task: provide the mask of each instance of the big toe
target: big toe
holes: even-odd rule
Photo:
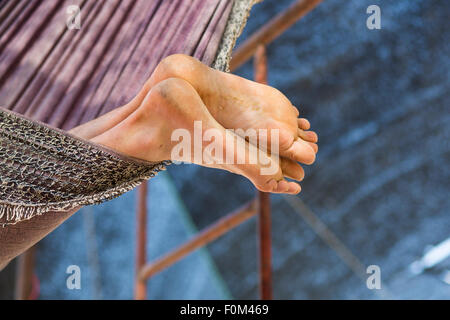
[[[280,152],[281,155],[289,158],[296,161],[306,164],[310,164],[314,163],[316,157],[316,153],[310,143],[305,141],[301,139],[296,139],[292,144],[287,150]]]

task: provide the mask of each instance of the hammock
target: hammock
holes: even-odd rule
[[[84,0],[72,1],[79,5],[81,16],[81,28],[70,30],[66,24],[68,3],[63,1],[0,1],[0,107],[0,155],[0,224],[9,225],[49,212],[66,212],[81,206],[100,203],[125,193],[163,169],[171,162],[151,163],[129,157],[71,135],[64,131],[95,118],[127,102],[136,94],[162,58],[174,53],[188,54],[217,69],[227,71],[232,48],[244,25],[254,0],[204,0],[100,1]]]

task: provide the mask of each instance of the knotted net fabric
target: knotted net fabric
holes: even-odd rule
[[[152,163],[130,157],[70,135],[65,131],[95,118],[127,102],[136,94],[162,58],[174,53],[188,54],[217,69],[227,71],[232,49],[244,26],[254,0],[204,0],[98,1],[88,0],[66,1],[0,1],[0,120],[0,225],[14,224],[48,212],[68,211],[81,206],[100,203],[123,194],[153,176],[171,162]],[[79,6],[80,28],[68,28],[73,9],[67,10],[69,5]]]

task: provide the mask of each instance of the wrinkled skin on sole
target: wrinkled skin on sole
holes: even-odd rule
[[[289,178],[300,181],[304,178],[304,171],[299,163],[312,164],[318,150],[316,133],[310,130],[310,123],[306,119],[298,118],[299,112],[281,92],[274,88],[233,75],[215,70],[188,56],[177,54],[165,58],[158,66],[136,97],[129,103],[103,116],[71,130],[71,133],[129,155],[149,161],[180,160],[229,171],[247,177],[259,190],[267,192],[297,194],[301,189],[299,184],[284,178]],[[244,164],[236,158],[230,164],[223,161],[209,162],[194,157],[195,150],[205,153],[210,143],[203,141],[195,146],[192,140],[192,153],[190,157],[179,157],[172,152],[177,145],[172,136],[175,130],[183,129],[194,137],[195,123],[200,121],[203,130],[216,132],[222,155],[232,152],[244,154]],[[252,140],[245,136],[245,131],[250,129],[267,131],[265,139]],[[277,135],[278,144],[276,150],[271,149],[272,133]],[[217,150],[207,158],[217,160]],[[264,168],[271,167],[270,174],[262,174]],[[255,163],[250,162],[251,157],[258,159]]]

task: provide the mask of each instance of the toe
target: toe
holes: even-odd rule
[[[313,131],[305,131],[301,129],[298,129],[298,133],[299,137],[306,141],[316,143],[318,142],[318,135]]]
[[[308,142],[309,144],[313,149],[316,154],[318,153],[318,145],[316,143]]]
[[[275,190],[274,191],[274,192],[285,193],[289,190],[289,182],[285,180],[282,180],[278,182]]]
[[[301,165],[294,161],[286,158],[281,158],[280,161],[280,165],[282,172],[285,177],[299,181],[303,181],[305,173],[304,170]]]
[[[298,184],[294,182],[289,182],[289,188],[287,192],[287,193],[292,194],[297,194],[301,192],[301,186]]]
[[[304,118],[299,118],[298,120],[297,118],[298,126],[299,128],[303,130],[309,130],[310,128],[310,124],[308,120]]]
[[[281,155],[289,158],[292,160],[300,162],[308,165],[314,163],[315,159],[315,152],[313,148],[310,143],[305,141],[301,139],[296,139],[293,143],[287,150],[281,153]]]
[[[271,193],[275,191],[273,190],[276,190],[278,185],[277,181],[275,179],[271,179],[261,184],[255,183],[254,184],[257,189],[263,192],[269,192]]]
[[[301,190],[301,189],[300,185],[294,182],[289,182],[285,180],[280,180],[282,181],[278,181],[276,186],[273,190],[272,192],[275,193],[281,193],[298,194]]]

